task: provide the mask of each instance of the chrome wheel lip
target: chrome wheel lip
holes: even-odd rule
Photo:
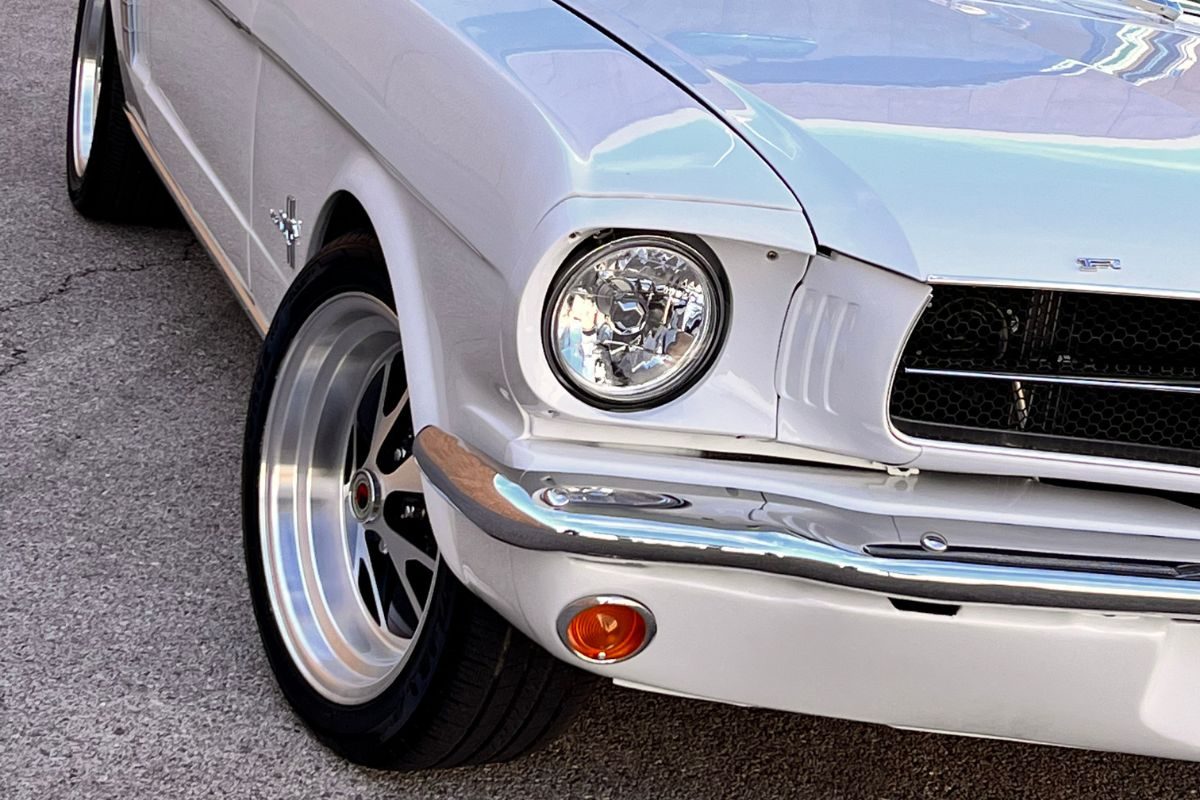
[[[71,154],[76,175],[83,178],[89,162],[98,118],[98,105],[102,88],[102,76],[106,36],[106,0],[86,0],[80,20],[77,49],[74,66],[74,87],[71,106]]]
[[[294,336],[279,369],[264,427],[259,479],[259,532],[268,595],[277,628],[295,666],[313,689],[334,703],[353,706],[372,700],[388,688],[403,669],[424,626],[441,555],[431,559],[432,578],[422,608],[413,603],[418,618],[410,637],[399,636],[376,618],[384,616],[382,604],[374,618],[361,593],[361,556],[355,543],[365,541],[366,525],[354,514],[350,478],[343,474],[357,411],[370,384],[381,368],[400,359],[399,327],[394,313],[385,303],[366,293],[345,293],[318,306]],[[374,574],[368,581],[377,598],[380,592]]]

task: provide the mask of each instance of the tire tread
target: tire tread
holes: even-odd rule
[[[414,764],[406,756],[393,766],[403,769],[431,767],[444,768],[509,761],[545,747],[565,730],[595,687],[596,678],[556,659],[518,631],[480,600],[463,590],[462,611],[469,618],[461,644],[464,651],[442,688],[448,698],[428,720],[422,737],[437,754],[434,761]]]

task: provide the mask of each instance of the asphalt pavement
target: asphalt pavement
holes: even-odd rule
[[[187,232],[97,225],[75,215],[66,197],[63,174],[63,128],[75,3],[67,0],[0,1],[0,798],[269,797],[523,798],[604,797],[653,798],[1033,798],[1196,797],[1200,788],[1200,764],[897,731],[889,728],[605,689],[567,737],[542,754],[503,766],[415,775],[381,773],[347,765],[318,745],[288,711],[270,677],[249,610],[240,542],[237,477],[242,418],[258,340],[217,271]]]

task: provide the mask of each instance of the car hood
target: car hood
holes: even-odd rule
[[[1200,256],[1196,253],[1200,184],[1200,23],[1186,14],[1174,22],[1115,0],[694,0],[682,5],[654,0],[563,0],[704,100],[759,151],[801,201],[820,245],[918,278],[1075,285],[1147,293],[1200,293]],[[1081,269],[1080,259],[1119,259],[1121,268]]]

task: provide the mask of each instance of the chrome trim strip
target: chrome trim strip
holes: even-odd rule
[[[897,558],[880,558],[805,537],[794,531],[745,519],[740,525],[718,524],[685,508],[662,512],[633,508],[588,513],[557,510],[540,503],[534,495],[551,479],[571,483],[571,476],[525,475],[501,466],[452,435],[429,426],[416,437],[415,454],[425,476],[446,500],[491,537],[521,548],[665,563],[713,565],[778,574],[896,597],[955,603],[978,603],[1179,617],[1200,617],[1200,584],[1192,581],[1030,567]],[[666,486],[661,488],[688,500],[684,487]],[[853,525],[853,516],[847,511],[847,525]]]
[[[1200,300],[1200,290],[1166,290],[1142,287],[1119,286],[1098,284],[1094,285],[1067,282],[1016,280],[969,276],[952,276],[932,275],[927,277],[925,282],[934,285],[976,286],[986,288],[1005,288],[1099,294],[1109,294],[1170,299]]]
[[[870,555],[882,558],[904,558],[924,561],[943,560],[1011,567],[1034,567],[1047,569],[1185,580],[1195,580],[1200,577],[1200,563],[1159,561],[1144,559],[1092,557],[974,547],[949,547],[942,538],[942,550],[932,550],[925,546],[924,539],[919,545],[888,543],[867,545],[864,550]]]
[[[134,133],[147,157],[176,203],[196,237],[217,265],[245,311],[261,336],[265,336],[269,326],[269,322],[250,294],[248,289],[232,262],[225,253],[180,186],[171,175],[151,141],[136,111],[127,105],[125,111]]]
[[[1010,464],[1020,463],[1026,465],[1018,471],[1011,471],[1011,467],[997,474],[1009,475],[1013,474],[1042,476],[1039,465],[1044,462],[1071,467],[1090,467],[1111,482],[1115,474],[1107,470],[1127,470],[1129,474],[1150,475],[1152,480],[1183,477],[1191,481],[1200,476],[1200,469],[1183,465],[1140,460],[1088,455],[994,445],[982,445],[956,441],[926,439],[908,435],[896,429],[889,415],[889,424],[892,434],[900,441],[922,449],[921,455],[905,466],[928,469],[931,457],[945,456],[949,457],[1003,459]],[[1143,485],[1165,488],[1157,483]],[[955,471],[976,472],[955,467]],[[994,460],[991,469],[996,469]]]
[[[244,23],[223,3],[218,0],[209,0],[212,5],[237,29],[252,36],[249,27]]]
[[[905,374],[926,376],[1006,381],[1013,382],[1085,386],[1122,389],[1134,389],[1170,393],[1193,394],[1200,395],[1200,385],[1187,383],[1163,383],[1151,380],[1133,379],[1109,379],[1081,378],[1023,373],[981,372],[966,370],[947,370],[904,367]]]

